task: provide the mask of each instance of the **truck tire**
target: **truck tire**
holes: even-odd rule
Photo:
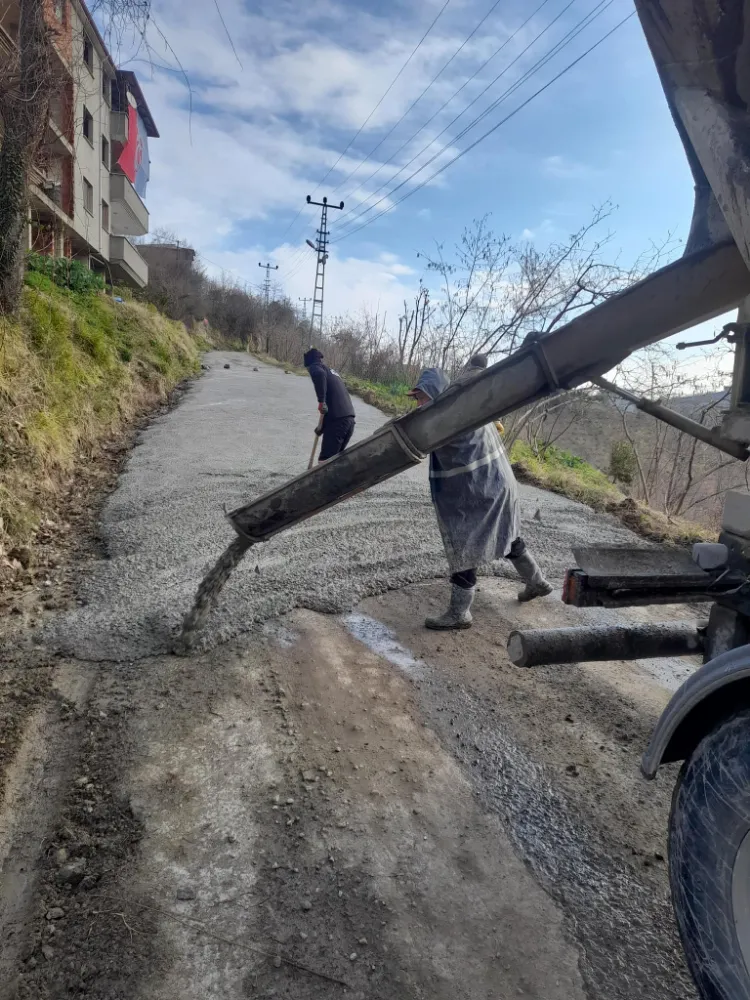
[[[750,796],[750,709],[742,709],[721,721],[701,742],[683,766],[673,796],[669,835],[669,866],[673,903],[688,965],[703,1000],[750,1000]]]

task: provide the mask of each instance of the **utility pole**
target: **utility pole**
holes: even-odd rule
[[[279,270],[278,265],[272,265],[269,263],[263,264],[259,262],[258,266],[265,269],[266,275],[263,284],[264,301],[266,310],[268,309],[270,298],[271,283],[270,272],[272,270]]]
[[[271,270],[278,270],[278,265],[272,265],[269,263],[263,264],[259,262],[259,267],[264,268],[266,273],[263,284],[264,304],[263,324],[265,335],[265,348],[266,354],[270,354],[270,334],[268,326],[268,312],[270,299],[271,281],[270,274]]]
[[[317,252],[317,262],[311,321],[311,335],[317,329],[319,334],[322,334],[325,267],[328,257],[327,251],[329,232],[327,228],[327,213],[329,208],[341,210],[345,207],[342,200],[339,205],[329,205],[327,197],[323,198],[322,202],[314,202],[309,194],[306,203],[321,207],[321,220],[320,227],[317,231],[317,239],[315,243],[309,240],[306,242]]]
[[[307,316],[306,315],[306,303],[313,300],[309,297],[298,297],[298,301],[302,302],[303,306],[303,322],[306,321]]]

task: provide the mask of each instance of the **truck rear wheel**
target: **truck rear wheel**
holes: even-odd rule
[[[702,740],[682,768],[673,797],[670,825],[670,878],[675,912],[688,963],[703,1000],[750,1000],[750,709],[743,709],[725,719]]]

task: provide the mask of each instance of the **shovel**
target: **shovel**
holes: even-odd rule
[[[316,432],[308,466],[308,470],[312,469],[314,464],[320,438],[320,434]],[[319,419],[317,431],[322,430],[323,418],[322,413]]]

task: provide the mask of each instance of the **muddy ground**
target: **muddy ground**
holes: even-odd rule
[[[98,527],[105,547],[88,552],[71,595],[79,611],[54,609],[4,619],[9,666],[3,668],[0,691],[6,746],[0,844],[2,862],[0,996],[27,998],[355,997],[400,998],[682,998],[695,996],[678,945],[668,898],[665,835],[673,769],[649,785],[638,776],[639,754],[677,676],[671,665],[621,663],[521,671],[509,665],[503,648],[509,630],[520,625],[575,623],[585,616],[552,597],[521,608],[509,580],[483,578],[472,631],[455,635],[428,633],[420,623],[445,600],[445,584],[429,578],[376,585],[392,555],[351,570],[356,534],[406,504],[425,539],[432,538],[419,480],[348,516],[342,579],[352,571],[369,597],[325,615],[312,608],[307,579],[294,609],[262,617],[247,576],[225,602],[211,648],[183,660],[158,652],[167,623],[149,619],[118,663],[100,656],[123,626],[118,560],[128,574],[152,528],[133,512],[129,551],[108,518],[136,495],[145,519],[166,498],[158,448],[177,450],[181,420],[202,436],[181,406],[161,422],[132,460]],[[606,535],[608,520],[526,490],[524,521],[534,528],[543,560],[566,538]],[[317,567],[333,564],[326,546],[336,525],[317,535],[312,521],[294,551],[308,548]],[[167,539],[156,571],[161,582],[174,571]],[[263,553],[279,581],[286,548]],[[302,387],[283,389],[282,373],[264,374],[276,393],[301,394]],[[123,620],[147,621],[137,593]],[[295,463],[308,442],[288,441],[284,460]],[[200,503],[208,537],[213,513],[201,486]],[[243,594],[253,599],[247,627],[239,620]],[[231,439],[211,459],[226,470]],[[156,655],[137,655],[151,628]],[[279,472],[264,462],[257,480]],[[168,486],[184,505],[185,489]]]

